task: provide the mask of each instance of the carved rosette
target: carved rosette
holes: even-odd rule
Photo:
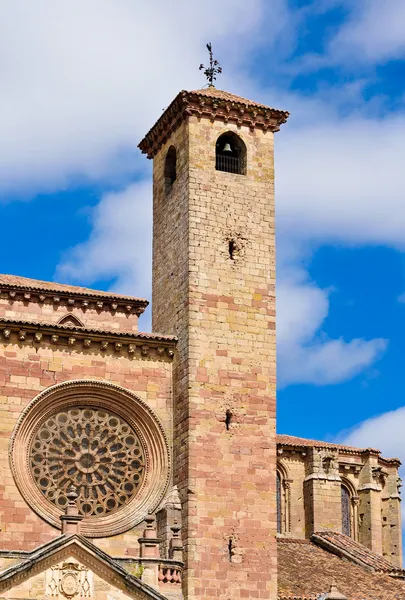
[[[166,492],[170,473],[170,455],[168,443],[161,423],[149,407],[134,394],[118,386],[102,382],[82,380],[62,383],[47,389],[34,399],[22,414],[15,428],[11,441],[10,461],[16,484],[27,503],[44,519],[60,529],[60,517],[65,509],[67,487],[74,485],[78,493],[78,507],[84,518],[81,524],[81,533],[90,537],[100,537],[117,534],[127,530],[143,520],[147,512],[155,509]]]

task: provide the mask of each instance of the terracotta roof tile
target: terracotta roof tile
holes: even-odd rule
[[[401,569],[395,566],[382,557],[373,552],[361,544],[349,537],[341,533],[330,531],[316,532],[311,538],[314,542],[339,556],[341,556],[372,569],[377,572],[383,572],[405,576],[405,572]]]
[[[74,332],[77,334],[89,334],[111,336],[129,339],[141,339],[153,341],[161,341],[175,344],[178,337],[170,335],[151,332],[137,332],[123,331],[112,329],[103,329],[80,326],[68,325],[63,325],[42,320],[40,317],[35,321],[22,319],[14,319],[6,317],[0,317],[0,325],[20,326],[34,329],[46,328],[61,331]]]
[[[277,444],[281,445],[285,445],[299,447],[309,447],[330,448],[360,452],[370,451],[371,452],[380,453],[380,451],[375,449],[370,448],[364,449],[351,446],[344,445],[328,442],[298,437],[285,434],[277,434]]]
[[[258,107],[266,109],[270,109],[278,112],[283,113],[288,116],[288,112],[272,108],[264,104],[259,103],[222,90],[220,90],[214,87],[209,87],[196,90],[188,92],[191,94],[195,94],[199,96],[204,97],[203,96],[235,103],[242,104],[248,107]]]
[[[33,279],[20,276],[5,274],[0,274],[0,286],[11,288],[25,289],[35,291],[44,291],[60,293],[65,293],[69,295],[88,296],[97,298],[100,297],[112,299],[123,300],[132,303],[141,303],[147,306],[148,302],[146,299],[97,290],[92,289],[79,286],[75,286]]]
[[[246,125],[253,128],[258,127],[265,131],[278,131],[281,125],[287,121],[289,115],[287,111],[279,110],[215,88],[206,88],[198,90],[190,91],[183,90],[177,95],[141,141],[138,146],[143,153],[147,154],[148,158],[153,158],[159,150],[181,123],[191,115],[195,115],[199,118],[204,117],[242,125]]]
[[[280,600],[295,598],[316,598],[328,592],[333,579],[340,592],[347,596],[348,600],[405,600],[405,581],[392,577],[387,573],[376,573],[333,554],[312,542],[304,544],[291,540],[278,539],[278,594]]]

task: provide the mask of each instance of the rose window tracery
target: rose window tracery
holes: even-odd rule
[[[132,392],[112,383],[92,380],[76,380],[59,383],[44,390],[31,400],[18,419],[10,441],[10,464],[15,482],[24,500],[40,517],[55,527],[61,528],[61,516],[65,513],[67,489],[73,485],[78,495],[78,509],[84,517],[80,524],[80,534],[94,538],[116,535],[129,530],[142,521],[147,513],[156,509],[162,501],[170,480],[170,448],[162,423],[148,404]]]
[[[66,489],[73,484],[78,494],[78,506],[81,513],[87,517],[105,515],[114,511],[126,504],[135,496],[144,476],[145,468],[145,461],[141,444],[135,432],[123,418],[103,409],[79,407],[54,413],[41,425],[32,441],[30,451],[30,462],[33,478],[41,493],[54,504],[62,508],[66,505]]]

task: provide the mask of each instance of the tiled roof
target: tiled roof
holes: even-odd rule
[[[299,447],[308,447],[331,448],[360,452],[368,451],[373,452],[379,453],[379,450],[374,449],[370,448],[364,449],[328,442],[304,438],[283,434],[277,434],[277,444],[281,445],[285,445]]]
[[[380,556],[376,554],[361,544],[344,534],[331,531],[316,532],[311,539],[316,543],[324,547],[335,554],[343,557],[378,572],[383,572],[392,574],[405,576],[405,572],[401,569],[395,566]]]
[[[140,303],[148,305],[148,301],[145,299],[103,291],[96,290],[89,288],[39,280],[14,275],[4,274],[0,274],[0,286],[16,289],[21,289],[35,291],[44,291],[60,293],[65,293],[69,295],[90,296],[96,298],[100,297],[121,300],[133,303]]]
[[[314,599],[328,592],[333,580],[341,593],[347,596],[348,600],[405,600],[405,580],[394,578],[385,572],[376,573],[359,565],[335,555],[312,542],[308,541],[288,539],[278,539],[278,591],[279,599],[285,600],[294,598],[305,599]]]
[[[240,104],[243,104],[248,107],[258,107],[266,109],[270,109],[282,113],[288,116],[288,112],[272,108],[264,104],[259,103],[230,93],[213,87],[208,87],[197,90],[193,90],[188,93],[193,94],[203,97],[208,97],[220,100],[223,100]]]
[[[214,119],[218,119],[228,123],[234,123],[254,128],[258,127],[265,131],[278,131],[281,125],[287,121],[289,115],[287,111],[279,110],[215,88],[205,88],[200,90],[190,91],[182,90],[174,99],[141,141],[138,146],[143,153],[147,154],[148,158],[153,158],[162,146],[185,119],[192,115]]]
[[[18,326],[36,329],[47,328],[57,331],[75,332],[77,334],[90,334],[107,336],[111,336],[129,339],[134,339],[166,342],[175,344],[178,341],[176,336],[151,332],[139,332],[123,331],[112,329],[102,329],[91,327],[86,327],[71,325],[65,325],[44,321],[40,317],[36,320],[16,319],[5,317],[0,317],[0,325]]]

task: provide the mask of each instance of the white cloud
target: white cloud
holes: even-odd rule
[[[405,237],[405,181],[402,175],[402,158],[405,148],[405,116],[392,115],[380,120],[358,116],[354,117],[337,119],[332,116],[327,120],[287,130],[278,134],[276,147],[277,157],[277,207],[278,225],[282,232],[317,243],[340,242],[351,244],[384,244],[403,249]]]
[[[292,384],[303,383],[318,385],[335,384],[348,380],[362,372],[379,358],[387,347],[387,341],[382,339],[373,339],[368,341],[361,339],[346,341],[342,339],[330,339],[322,333],[322,325],[329,311],[328,290],[322,290],[309,280],[308,275],[304,269],[290,268],[286,267],[282,272],[277,285],[277,332],[278,354],[278,386],[282,388]]]
[[[106,194],[91,214],[92,232],[88,240],[74,247],[67,252],[57,271],[57,279],[86,282],[90,285],[99,279],[114,279],[114,288],[121,293],[150,298],[152,249],[151,244],[152,216],[152,191],[150,182],[141,182],[130,185],[122,191]]]
[[[351,9],[348,20],[340,29],[331,44],[330,51],[334,58],[345,61],[350,61],[352,65],[362,61],[381,62],[391,59],[403,58],[405,51],[405,5],[403,0],[356,0],[355,4],[349,1],[346,6]]]
[[[336,442],[357,447],[365,448],[370,447],[380,450],[384,457],[388,457],[399,458],[402,464],[399,470],[400,478],[405,479],[405,449],[404,440],[405,418],[405,405],[395,410],[380,414],[364,421],[360,423],[347,432],[343,432],[337,436]],[[403,532],[405,532],[405,506],[402,504],[402,518]]]
[[[338,436],[339,443],[360,447],[372,447],[381,450],[384,456],[400,458],[405,465],[405,451],[404,440],[405,418],[405,406],[392,411],[380,414],[364,421],[357,425],[350,432],[344,432]]]
[[[222,45],[228,48],[229,56],[236,61],[249,46],[246,34],[261,26],[263,0],[252,0],[248,4],[242,0],[208,0],[199,8],[196,3],[187,0],[144,2],[129,0],[72,0],[65,2],[16,0],[0,4],[0,76],[2,90],[0,100],[0,192],[9,194],[25,192],[30,194],[67,185],[72,178],[104,179],[122,173],[133,173],[140,159],[139,153],[132,154],[141,138],[174,95],[185,87],[202,87],[204,80],[198,69],[199,62],[206,59],[205,44],[211,38],[218,51]],[[268,22],[269,37],[280,35],[278,17],[285,9],[285,0],[274,1],[275,22]],[[224,82],[231,76],[232,61],[225,73]]]

